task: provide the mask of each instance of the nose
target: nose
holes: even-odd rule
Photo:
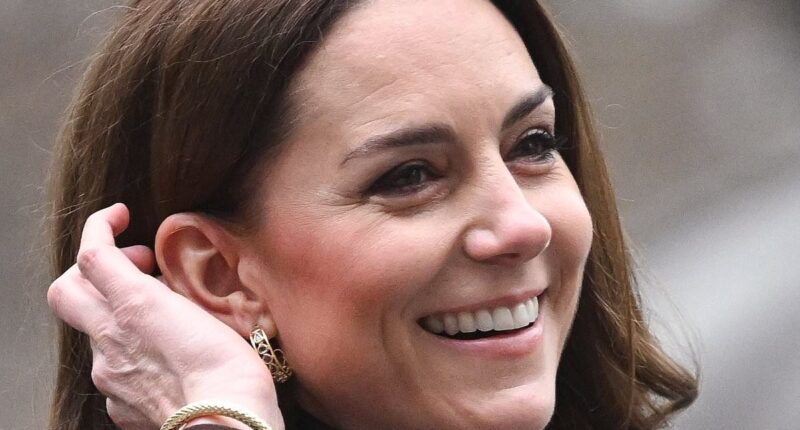
[[[471,259],[485,263],[503,265],[516,265],[534,258],[542,253],[548,246],[552,237],[552,230],[550,224],[543,214],[534,207],[511,174],[503,164],[503,177],[491,186],[481,188],[480,196],[476,204],[479,209],[476,217],[466,230],[464,236],[464,250]]]

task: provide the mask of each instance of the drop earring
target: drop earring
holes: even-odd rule
[[[250,333],[250,342],[252,346],[256,351],[269,369],[274,381],[278,383],[284,383],[292,376],[293,372],[286,362],[282,349],[273,349],[268,337],[262,328],[255,326]]]

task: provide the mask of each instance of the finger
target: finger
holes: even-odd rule
[[[81,249],[87,246],[114,245],[114,237],[124,231],[127,227],[129,223],[129,212],[126,206],[120,203],[115,204],[94,213],[88,217],[82,233],[81,244]]]
[[[123,231],[127,226],[129,218],[127,208],[121,204],[116,204],[93,214],[88,218],[83,232],[77,261],[79,270],[91,283],[109,302],[113,306],[125,285],[135,279],[141,279],[142,273],[137,267],[120,249],[116,248],[114,241],[114,235]]]
[[[78,257],[78,266],[82,274],[106,299],[112,307],[116,307],[120,301],[124,301],[125,297],[137,289],[148,280],[155,281],[155,279],[142,273],[121,250],[112,246],[100,248],[91,248],[80,253]]]
[[[70,269],[52,283],[48,290],[47,297],[48,304],[56,316],[72,327],[84,333],[91,334],[100,324],[105,319],[111,317],[111,310],[104,298],[79,272],[77,266],[72,266]]]
[[[150,274],[155,270],[156,264],[154,252],[144,245],[135,245],[120,249],[130,261],[142,272],[146,274]]]

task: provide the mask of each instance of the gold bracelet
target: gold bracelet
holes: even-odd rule
[[[188,404],[180,409],[165,421],[159,430],[177,430],[191,420],[200,417],[215,415],[223,416],[237,420],[248,426],[254,430],[272,430],[270,426],[264,421],[248,411],[238,406],[222,402],[216,402],[202,401]]]

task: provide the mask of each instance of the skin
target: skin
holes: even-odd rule
[[[193,302],[171,290],[159,280],[145,274],[152,272],[156,261],[153,252],[142,245],[120,249],[115,246],[114,237],[124,231],[129,223],[129,212],[123,204],[117,204],[91,215],[84,226],[77,263],[52,283],[48,290],[47,301],[54,313],[72,327],[88,335],[92,349],[92,381],[107,398],[107,412],[121,429],[158,429],[170,415],[188,403],[213,399],[221,399],[248,409],[265,419],[275,429],[283,429],[283,420],[277,405],[277,396],[269,372],[258,357],[233,329]],[[217,416],[193,421],[224,424],[236,429],[249,428],[236,421]]]
[[[337,428],[498,428],[519,429],[544,428],[554,409],[556,368],[576,309],[582,276],[592,237],[591,219],[575,182],[563,160],[530,136],[554,131],[555,109],[550,98],[519,120],[504,126],[504,117],[522,99],[544,87],[520,37],[491,4],[483,1],[377,1],[350,12],[336,25],[292,85],[291,96],[297,109],[292,133],[282,152],[265,166],[256,199],[262,211],[246,234],[200,214],[175,214],[163,222],[156,239],[155,257],[173,293],[146,275],[154,257],[145,250],[116,250],[112,238],[127,225],[127,212],[115,205],[88,222],[76,269],[52,286],[48,298],[57,315],[95,340],[94,351],[108,358],[93,363],[102,389],[123,428],[151,428],[184,403],[202,399],[227,399],[254,409],[278,429],[282,424],[272,385],[261,364],[241,339],[256,324],[277,338],[296,374],[296,394],[303,408]],[[503,355],[491,341],[469,353],[420,328],[419,319],[445,310],[543,290],[540,305],[541,338],[532,348]],[[405,127],[423,127],[432,124],[451,130],[452,139],[369,151],[358,150],[365,141]],[[181,390],[157,392],[156,387],[181,386]],[[197,336],[195,321],[202,322],[203,336]]]
[[[487,2],[404,2],[375,1],[343,18],[300,76],[293,93],[301,110],[287,149],[268,170],[261,193],[264,218],[249,242],[254,282],[260,280],[287,357],[297,373],[301,403],[314,414],[342,428],[543,428],[554,406],[555,375],[560,354],[573,317],[591,239],[591,221],[576,184],[563,160],[537,161],[511,153],[521,134],[531,129],[553,130],[555,117],[551,98],[522,120],[504,129],[503,117],[520,98],[544,86],[523,44],[511,25]],[[543,346],[518,358],[489,360],[440,347],[417,323],[418,318],[446,309],[540,288],[548,288],[542,311],[546,320]],[[456,141],[383,150],[344,162],[350,152],[366,139],[406,126],[419,126],[437,122],[454,129]],[[364,192],[386,171],[411,160],[420,160],[439,176],[420,179],[418,188],[405,194]]]

